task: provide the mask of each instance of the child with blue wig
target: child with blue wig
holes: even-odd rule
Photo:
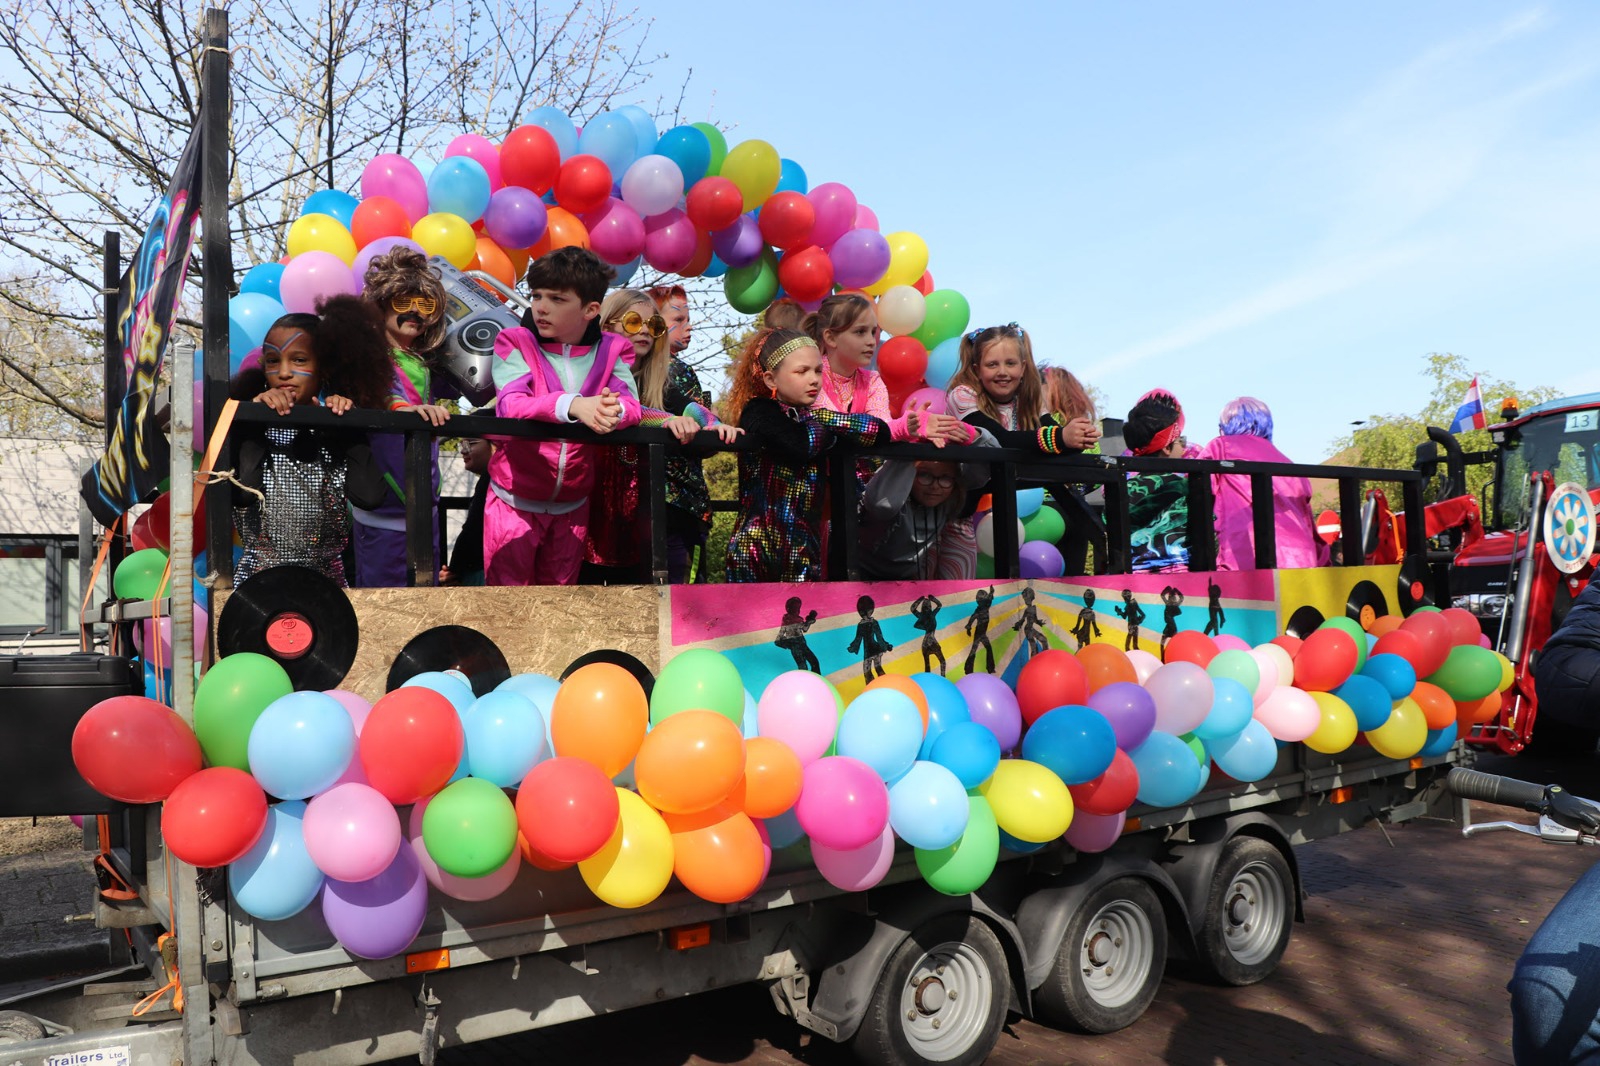
[[[1200,451],[1197,458],[1251,462],[1291,463],[1290,459],[1272,444],[1273,421],[1269,407],[1258,398],[1243,396],[1226,403],[1219,418],[1219,435]],[[1326,564],[1326,549],[1316,537],[1312,512],[1310,480],[1302,477],[1276,477],[1273,482],[1273,508],[1276,531],[1277,566],[1284,568],[1313,567]],[[1218,547],[1217,570],[1256,569],[1253,530],[1251,478],[1248,474],[1213,474]]]

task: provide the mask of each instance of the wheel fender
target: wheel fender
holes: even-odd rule
[[[1103,885],[1118,878],[1132,876],[1148,882],[1161,900],[1170,934],[1185,940],[1189,938],[1189,919],[1185,897],[1164,870],[1145,854],[1111,852],[1081,856],[1060,875],[1024,898],[1018,909],[1017,924],[1027,951],[1024,977],[1028,990],[1036,989],[1043,983],[1055,961],[1070,921],[1086,897]]]
[[[1173,847],[1169,871],[1184,901],[1191,924],[1202,921],[1213,875],[1224,846],[1237,835],[1256,836],[1273,845],[1284,857],[1294,882],[1294,913],[1296,921],[1304,922],[1300,872],[1293,849],[1275,821],[1260,812],[1246,812],[1235,815],[1204,821],[1191,826],[1190,841]],[[1198,929],[1191,928],[1185,932],[1184,943],[1191,948]]]
[[[976,895],[946,896],[929,889],[896,894],[891,902],[873,901],[880,906],[868,938],[834,956],[816,971],[808,1019],[798,1019],[804,1025],[840,1043],[849,1040],[856,1033],[891,954],[918,928],[933,919],[949,913],[971,913],[983,919],[995,931],[1007,955],[1012,993],[1009,1009],[1021,1014],[1031,1010],[1029,986],[1022,983],[1021,961],[1026,957],[1017,923]]]

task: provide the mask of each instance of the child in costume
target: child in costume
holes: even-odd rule
[[[814,406],[821,388],[822,359],[814,341],[803,333],[769,329],[756,335],[745,347],[733,371],[733,382],[727,398],[729,417],[761,445],[759,450],[739,453],[740,511],[727,551],[728,581],[808,581],[821,579],[820,510],[824,480],[820,457],[840,437],[870,447],[889,440],[888,424],[865,414],[843,414]]]
[[[1102,524],[1095,518],[1093,510],[1085,498],[1085,487],[1081,484],[1067,484],[1065,488],[1072,498],[1067,501],[1057,501],[1057,509],[1065,516],[1071,514],[1074,519],[1065,523],[1066,531],[1057,543],[1066,565],[1064,573],[1076,575],[1088,572],[1088,555],[1091,545],[1095,547],[1099,572],[1105,569],[1106,547]],[[1088,391],[1074,374],[1061,366],[1042,367],[1045,409],[1052,414],[1058,426],[1071,426],[1080,419],[1087,421],[1090,429],[1082,435],[1089,442],[1082,452],[1096,455],[1100,449],[1099,421],[1094,402]]]
[[[1127,484],[1132,569],[1138,572],[1180,572],[1189,569],[1187,476],[1174,472],[1148,472],[1129,476]],[[1171,393],[1159,389],[1146,393],[1130,410],[1124,425],[1124,439],[1132,455],[1182,459],[1186,446],[1183,436],[1185,421],[1181,405]]]
[[[352,527],[347,501],[363,507],[380,503],[386,489],[376,471],[365,435],[359,431],[285,426],[249,426],[238,430],[236,449],[237,484],[233,492],[234,524],[244,550],[234,575],[235,585],[272,566],[297,565],[316,569],[344,588],[347,584],[343,558]],[[235,377],[231,390],[235,398],[262,403],[283,415],[298,407],[320,405],[339,415],[354,406],[381,407],[390,384],[390,366],[383,326],[366,302],[350,295],[326,299],[318,314],[298,313],[279,317],[263,339],[260,365]]]
[[[528,368],[498,390],[496,415],[562,424],[581,423],[599,435],[638,424],[641,414],[628,361],[634,346],[626,336],[602,333],[599,320],[601,301],[615,271],[586,249],[569,246],[552,251],[531,264],[526,277],[532,300],[521,326],[503,330],[496,339],[495,356]],[[484,516],[485,578],[488,585],[572,584],[577,581],[584,550],[594,478],[593,446],[570,441],[515,438],[500,441],[489,466],[491,485]]]
[[[1327,557],[1326,547],[1316,538],[1309,479],[1280,477],[1273,479],[1273,513],[1276,530],[1277,567],[1306,568],[1325,564]],[[1268,405],[1248,395],[1228,402],[1219,418],[1219,435],[1199,452],[1200,458],[1249,462],[1288,463],[1292,461],[1272,444],[1273,421]],[[1247,474],[1213,474],[1216,525],[1218,537],[1217,566],[1219,570],[1255,569],[1251,479]]]
[[[947,528],[958,523],[965,506],[967,494],[989,480],[988,464],[969,462],[890,460],[872,476],[861,505],[859,566],[863,577],[870,580],[969,579],[975,574],[976,552],[966,552],[967,539],[946,537]],[[994,438],[986,431],[967,426],[976,434],[979,445],[994,446]]]

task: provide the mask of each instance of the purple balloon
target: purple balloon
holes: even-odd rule
[[[621,265],[642,255],[646,248],[646,224],[633,208],[612,196],[599,208],[581,217],[589,232],[591,249],[610,265]]]
[[[1064,572],[1065,563],[1062,555],[1054,544],[1044,541],[1028,541],[1022,545],[1019,551],[1019,570],[1023,578],[1043,578],[1060,577]]]
[[[486,233],[504,249],[522,249],[531,247],[541,239],[547,227],[547,209],[541,198],[531,190],[518,186],[506,186],[493,193],[483,217]]]
[[[1004,680],[988,673],[973,673],[960,678],[956,683],[967,703],[971,720],[985,727],[994,735],[1004,753],[1016,748],[1021,735],[1022,719],[1016,696]]]
[[[740,267],[748,265],[760,257],[765,245],[757,223],[750,215],[746,214],[740,216],[732,225],[712,233],[713,251],[730,267]]]
[[[694,225],[684,212],[675,207],[644,221],[645,234],[644,257],[647,264],[663,273],[678,273],[691,263],[697,249],[697,234]]]
[[[847,232],[832,244],[828,253],[833,264],[835,284],[842,288],[863,287],[878,282],[890,265],[890,250],[887,240],[875,230],[858,229]]]
[[[815,221],[811,236],[812,242],[823,248],[828,248],[853,227],[856,217],[857,205],[856,197],[847,186],[833,181],[816,186],[805,195],[815,208]]]
[[[1155,727],[1157,712],[1154,699],[1142,686],[1131,682],[1113,682],[1091,693],[1086,701],[1088,706],[1101,713],[1111,725],[1116,737],[1117,747],[1129,752],[1144,742]]]
[[[402,952],[418,935],[426,918],[428,899],[428,882],[413,850],[401,846],[394,860],[382,873],[366,881],[348,882],[326,881],[322,901],[322,912],[328,928],[347,952],[358,957],[370,959],[389,958]]]
[[[1081,853],[1098,853],[1109,849],[1121,837],[1127,819],[1124,814],[1096,815],[1079,810],[1075,812],[1064,836],[1065,841]]]
[[[364,289],[365,276],[373,258],[387,253],[398,247],[405,247],[426,255],[424,249],[415,241],[409,238],[397,236],[386,236],[374,240],[359,251],[352,265],[353,272],[358,293]]]

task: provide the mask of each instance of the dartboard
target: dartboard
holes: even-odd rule
[[[1588,562],[1595,548],[1595,514],[1587,488],[1573,483],[1563,483],[1555,489],[1546,507],[1543,534],[1546,548],[1554,565],[1563,573],[1575,573]]]

